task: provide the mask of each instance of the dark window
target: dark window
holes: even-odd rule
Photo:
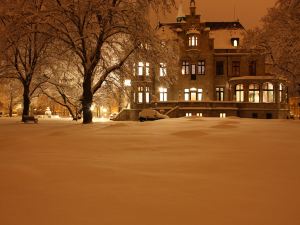
[[[189,74],[189,62],[185,61],[183,61],[182,64],[182,74],[184,75]]]
[[[272,113],[267,113],[266,115],[266,119],[272,119],[273,115],[272,117]]]
[[[256,118],[258,118],[258,114],[256,113],[252,113],[252,118],[258,119]]]
[[[206,61],[202,60],[198,62],[198,74],[201,75],[205,75],[205,62]]]
[[[240,74],[240,61],[233,61],[232,64],[232,75],[235,76],[239,76]]]
[[[252,75],[256,75],[256,61],[250,61],[249,64],[249,74]]]
[[[224,62],[222,61],[216,61],[216,75],[224,75]]]
[[[191,76],[191,80],[196,80],[196,74],[192,74]]]

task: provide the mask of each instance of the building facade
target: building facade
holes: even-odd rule
[[[154,67],[147,62],[137,62],[134,67],[135,75],[132,81],[131,104],[132,109],[140,110],[144,108],[153,108],[172,117],[195,116],[206,116],[217,117],[234,116],[250,118],[285,118],[289,115],[288,105],[287,86],[285,81],[265,72],[265,57],[258,55],[252,55],[244,49],[240,48],[245,30],[239,21],[225,22],[201,22],[201,16],[196,13],[195,0],[190,0],[190,11],[188,15],[183,15],[180,5],[176,23],[161,23],[158,31],[163,34],[176,36],[181,42],[179,67],[176,82],[169,84],[160,81],[163,76],[170,76],[168,66],[164,61]]]

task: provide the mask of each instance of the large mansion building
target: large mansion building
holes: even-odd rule
[[[183,42],[180,52],[180,60],[176,82],[172,84],[161,83],[159,77],[168,75],[168,65],[162,61],[153,72],[148,62],[136,62],[135,67],[135,75],[131,83],[131,108],[137,112],[145,108],[153,108],[172,117],[197,116],[208,116],[217,117],[234,116],[250,118],[284,118],[288,116],[287,88],[286,81],[266,73],[265,58],[260,55],[253,55],[240,47],[245,29],[239,21],[227,22],[202,22],[200,16],[196,12],[195,0],[190,0],[190,15],[183,15],[180,5],[176,23],[161,23],[159,29],[161,33],[171,33]],[[155,76],[151,76],[152,71]]]

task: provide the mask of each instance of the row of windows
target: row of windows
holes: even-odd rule
[[[203,97],[203,89],[191,88],[189,89],[184,89],[184,100],[187,101],[202,101]],[[150,103],[150,91],[149,87],[138,87],[137,97],[136,99],[136,95],[134,92],[134,102],[141,103],[145,102],[146,103]],[[167,88],[163,87],[159,88],[159,101],[164,102],[168,101],[168,92]],[[216,87],[216,92],[217,100],[220,101],[224,101],[224,88],[220,87]],[[145,95],[145,100],[144,98]]]
[[[185,75],[191,74],[192,75],[205,75],[206,69],[206,64],[205,60],[201,60],[196,64],[191,64],[187,61],[183,61],[182,64],[182,74]],[[145,73],[146,76],[150,76],[150,63],[139,62],[137,68],[137,75],[142,77]],[[232,64],[232,75],[235,76],[239,76],[240,74],[240,61],[233,61]],[[216,75],[224,75],[224,61],[216,61]],[[159,72],[159,76],[162,77],[167,75],[167,64],[165,63],[160,63]],[[249,64],[249,74],[252,75],[256,75],[256,61],[250,61]],[[134,65],[134,75],[136,75],[135,67]]]
[[[140,76],[147,75],[145,76],[150,76],[150,63],[146,62],[146,63],[143,62],[139,62],[137,65],[137,75]],[[162,77],[167,75],[167,67],[166,63],[160,63],[159,74]],[[133,72],[135,76],[136,74],[136,67],[134,64],[134,67]]]
[[[250,84],[248,90],[248,102],[259,103],[261,102],[266,103],[271,103],[275,101],[274,90],[274,84],[267,82],[262,85],[262,102],[260,97],[261,90],[259,84]],[[202,101],[203,97],[203,89],[191,88],[189,89],[184,89],[184,101]],[[138,87],[137,100],[134,93],[134,102],[141,103],[145,102],[146,103],[150,103],[150,87]],[[235,87],[235,100],[238,102],[245,102],[245,88],[243,84],[237,84]],[[159,90],[159,101],[163,102],[168,101],[168,89],[162,86]],[[216,99],[218,101],[224,101],[224,87],[218,87],[215,89]],[[284,88],[283,84],[279,84],[279,102],[285,102],[287,97],[285,91],[284,93]],[[145,95],[145,100],[144,98]]]
[[[257,103],[261,102],[266,103],[271,103],[275,101],[274,90],[274,85],[271,83],[267,82],[262,85],[262,102],[261,99],[260,92],[261,92],[259,84],[251,84],[249,85],[248,96],[248,101],[250,102]],[[237,84],[235,87],[235,97],[236,101],[240,102],[244,102],[245,98],[245,94],[244,85],[242,84]],[[285,102],[287,97],[285,93],[284,92],[284,88],[283,84],[279,84],[279,101],[281,102]]]
[[[199,75],[205,75],[206,68],[205,61],[203,60],[199,61],[198,60],[198,64],[191,64],[187,61],[183,61],[182,64],[182,74],[185,75],[189,74],[194,75],[198,74]],[[233,61],[232,64],[232,75],[235,76],[239,76],[240,74],[240,61]],[[216,61],[216,75],[224,75],[224,61]],[[249,64],[249,74],[252,75],[256,75],[256,61],[250,61]]]
[[[194,36],[189,36],[188,43],[189,47],[194,47],[198,46],[198,37],[193,35]],[[238,47],[239,45],[239,38],[231,38],[231,45],[234,47]]]
[[[201,75],[205,75],[205,61],[203,60],[199,61],[198,61],[197,65],[195,64],[191,64],[187,61],[183,61],[182,64],[182,74],[185,75],[190,74],[194,75],[198,74]]]
[[[240,61],[232,61],[232,75],[235,76],[239,76],[240,74]],[[224,75],[224,61],[216,61],[216,75]],[[249,76],[250,75],[256,75],[256,61],[250,61],[248,67]]]

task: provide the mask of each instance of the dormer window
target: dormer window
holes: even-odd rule
[[[234,47],[238,47],[239,45],[239,38],[232,38],[231,41],[232,46]]]
[[[198,46],[198,37],[196,36],[190,36],[189,39],[189,45],[190,47],[197,46]]]

